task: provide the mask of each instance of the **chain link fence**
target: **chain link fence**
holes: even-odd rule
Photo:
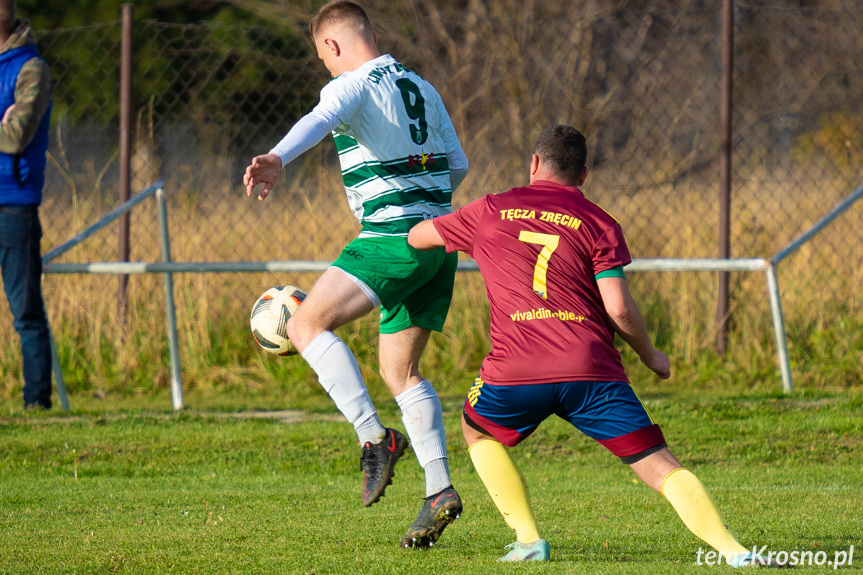
[[[455,205],[526,183],[531,143],[543,127],[556,122],[579,126],[589,139],[591,172],[584,192],[620,220],[635,258],[711,258],[718,254],[720,27],[720,1],[691,2],[686,9],[611,8],[598,1],[544,8],[471,0],[460,4],[460,17],[449,17],[445,3],[431,2],[396,20],[372,16],[382,49],[432,82],[442,94],[471,163],[471,172],[456,194]],[[268,151],[301,115],[313,108],[328,77],[303,26],[178,25],[143,20],[135,23],[135,114],[133,191],[160,177],[165,178],[175,261],[332,260],[359,229],[344,198],[334,146],[329,138],[288,167],[265,203],[244,197],[242,173],[251,156]],[[863,161],[863,10],[856,1],[834,0],[818,8],[780,3],[741,3],[735,8],[732,257],[770,257],[861,184]],[[39,46],[54,73],[55,103],[48,174],[42,215],[46,249],[57,245],[116,205],[120,22],[37,33]],[[863,283],[863,206],[858,205],[779,268],[789,322],[837,309],[859,313]],[[647,273],[635,285],[641,296],[662,292],[682,316],[669,328],[687,330],[687,321],[700,325],[693,347],[711,345],[716,276],[705,273],[682,279]],[[252,279],[220,276],[188,281],[224,308],[245,308],[265,286],[287,279],[261,275]],[[768,319],[762,275],[732,274],[732,317],[738,330]],[[155,206],[148,205],[132,214],[131,260],[155,261],[160,257]],[[115,261],[117,234],[109,231],[67,254],[63,262]],[[161,288],[157,278],[134,277],[132,297],[147,298]],[[78,284],[110,295],[113,278],[78,279]],[[47,288],[63,294],[70,277],[46,277]]]

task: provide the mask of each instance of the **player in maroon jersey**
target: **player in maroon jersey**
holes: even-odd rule
[[[420,223],[410,231],[409,243],[419,250],[445,246],[448,252],[463,251],[476,260],[486,284],[490,308],[492,347],[465,402],[462,426],[473,464],[507,523],[516,531],[517,540],[502,561],[548,560],[549,544],[540,536],[524,480],[504,446],[513,447],[525,439],[551,414],[559,415],[621,458],[645,483],[666,497],[689,529],[719,551],[731,566],[750,565],[761,560],[736,541],[704,486],[669,452],[661,430],[630,386],[614,343],[615,332],[636,351],[642,362],[662,379],[670,377],[669,358],[653,346],[642,317],[629,291],[623,268],[631,260],[620,224],[609,214],[587,199],[579,188],[588,175],[586,139],[579,131],[567,125],[543,129],[534,147],[530,169],[530,185],[476,200],[453,213]]]

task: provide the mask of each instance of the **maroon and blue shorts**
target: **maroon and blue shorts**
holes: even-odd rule
[[[491,385],[477,378],[468,394],[464,408],[465,421],[473,428],[492,436],[506,446],[515,446],[532,434],[543,420],[554,414],[562,418],[627,462],[626,458],[652,452],[666,445],[660,428],[627,382],[602,382],[586,381],[517,385]]]

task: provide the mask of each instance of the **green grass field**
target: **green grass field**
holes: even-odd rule
[[[488,303],[478,274],[459,274],[445,333],[433,335],[422,365],[445,404],[453,478],[466,504],[465,513],[430,552],[402,551],[396,545],[421,505],[423,476],[412,455],[398,465],[396,481],[382,502],[366,510],[360,504],[359,452],[355,437],[301,359],[269,357],[255,346],[247,328],[250,305],[269,286],[287,283],[309,288],[316,274],[178,274],[175,279],[185,413],[171,414],[170,380],[161,277],[133,277],[125,325],[115,316],[116,277],[46,276],[46,300],[72,405],[72,413],[22,411],[20,353],[7,311],[0,312],[0,573],[535,573],[654,573],[732,572],[730,568],[695,565],[701,543],[688,532],[662,497],[635,481],[635,476],[607,452],[558,421],[549,421],[516,453],[530,484],[541,529],[553,549],[548,565],[500,565],[494,561],[514,539],[473,470],[459,431],[460,404],[488,348]],[[632,274],[631,285],[657,346],[672,357],[673,379],[660,383],[626,347],[622,351],[627,373],[662,425],[674,453],[706,483],[743,543],[775,551],[824,552],[825,559],[863,544],[863,472],[860,367],[863,361],[863,309],[856,285],[861,271],[833,261],[853,258],[853,241],[847,255],[830,252],[832,259],[819,259],[807,251],[804,266],[783,266],[780,273],[795,396],[781,397],[776,351],[762,276],[733,274],[733,311],[726,355],[715,354],[715,274]],[[338,330],[355,354],[385,424],[402,428],[395,405],[377,373],[376,322],[372,314]],[[201,248],[208,235],[201,242],[179,243],[175,260],[225,259],[227,254]],[[289,424],[274,417],[250,418],[232,414],[298,409],[306,415]],[[673,254],[698,255],[703,246],[693,228],[693,245],[672,246]],[[827,565],[798,570],[818,573],[833,569]],[[846,570],[863,566],[863,550],[854,561]],[[99,254],[83,253],[80,261],[99,261]],[[249,231],[227,225],[238,237]]]
[[[396,543],[420,507],[423,477],[412,453],[399,463],[395,482],[380,503],[365,509],[358,503],[361,480],[355,434],[321,398],[309,404],[317,409],[290,423],[271,417],[237,417],[233,410],[251,405],[246,393],[209,395],[198,389],[187,396],[187,403],[208,408],[174,415],[166,392],[112,402],[79,396],[71,414],[23,412],[17,399],[0,401],[0,573],[567,573],[668,573],[733,572],[729,567],[696,566],[696,553],[704,545],[688,532],[663,498],[635,480],[634,474],[611,455],[558,420],[548,420],[532,438],[513,452],[528,480],[543,535],[551,542],[552,562],[541,565],[501,565],[494,561],[514,539],[473,470],[458,428],[460,400],[454,393],[444,396],[452,476],[465,501],[465,511],[431,551],[401,550]],[[863,393],[858,390],[810,392],[785,398],[771,392],[690,391],[672,387],[666,393],[646,392],[644,398],[663,427],[674,453],[704,481],[743,543],[780,551],[824,551],[828,560],[855,545],[858,557],[846,570],[863,566],[863,520],[860,503],[863,492],[863,455],[861,451]],[[393,403],[377,398],[385,424],[402,427]],[[827,565],[796,570],[801,573],[822,573],[833,568]]]

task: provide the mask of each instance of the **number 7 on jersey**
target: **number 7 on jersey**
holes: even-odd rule
[[[522,230],[519,234],[518,240],[523,242],[541,245],[543,248],[538,255],[535,267],[533,281],[533,291],[544,299],[547,299],[547,270],[550,257],[557,248],[559,244],[560,236]]]

